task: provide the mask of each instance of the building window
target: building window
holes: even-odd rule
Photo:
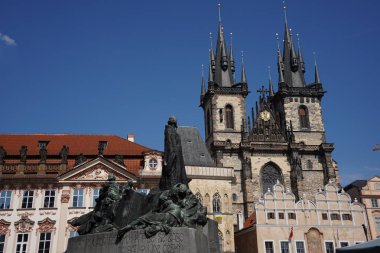
[[[154,170],[155,169],[157,168],[158,163],[157,159],[153,158],[150,158],[148,164],[149,162],[149,168]]]
[[[95,207],[97,203],[96,200],[99,196],[100,189],[98,188],[94,188],[93,191],[93,199],[92,206]]]
[[[83,207],[83,189],[74,189],[73,200],[73,207]]]
[[[328,220],[328,216],[327,213],[322,213],[322,220]]]
[[[70,231],[69,234],[69,238],[71,238],[79,236],[79,233],[78,232],[74,230],[75,231]]]
[[[236,193],[233,193],[232,195],[232,199],[233,201],[237,201],[238,197]]]
[[[376,183],[375,186],[375,190],[380,190],[380,183]]]
[[[0,194],[0,209],[10,209],[11,198],[12,192],[10,191],[1,191]]]
[[[265,253],[274,253],[274,251],[273,242],[271,241],[265,241]]]
[[[340,220],[339,214],[334,213],[332,214],[331,215],[331,220]]]
[[[374,217],[375,226],[377,231],[380,231],[380,217]]]
[[[226,128],[233,129],[234,129],[234,124],[233,109],[231,105],[227,105],[225,108],[226,120]]]
[[[352,220],[352,218],[351,214],[342,214],[342,219],[345,220]]]
[[[309,122],[308,115],[308,111],[306,106],[303,105],[299,107],[299,115],[300,127],[303,128],[309,128]]]
[[[22,202],[22,208],[31,208],[33,207],[33,203],[34,191],[24,191]]]
[[[278,213],[279,219],[284,219],[284,213],[280,212],[282,213]]]
[[[377,199],[373,198],[371,199],[372,207],[377,208],[378,208],[378,203]]]
[[[224,240],[222,232],[218,230],[219,245],[220,251],[221,252],[223,252],[223,242]]]
[[[214,193],[212,204],[213,202],[213,211],[214,213],[218,213],[221,212],[221,199],[219,194],[217,192],[215,195]]]
[[[55,191],[53,190],[47,190],[45,191],[44,204],[44,208],[53,208],[55,203]]]
[[[307,160],[307,168],[310,170],[314,169],[313,168],[313,164],[311,160]]]
[[[207,133],[210,134],[211,132],[211,120],[210,111],[208,108],[206,118],[206,125]]]
[[[49,253],[50,251],[51,237],[51,233],[49,232],[45,232],[47,233],[41,233],[40,236],[39,248],[38,253]]]
[[[334,243],[332,242],[325,242],[325,249],[326,253],[335,253],[334,247]]]
[[[288,213],[288,218],[291,219],[296,219],[296,213]]]
[[[17,240],[16,249],[16,253],[27,253],[28,236],[28,234],[17,234]]]
[[[5,246],[5,236],[7,235],[3,234],[0,234],[0,253],[4,253],[5,251],[4,252]]]
[[[289,242],[287,241],[281,241],[280,243],[281,249],[281,253],[289,253]]]
[[[341,248],[349,246],[349,242],[340,242],[340,246]]]
[[[273,212],[268,212],[267,215],[268,219],[275,219],[275,213]]]
[[[296,253],[305,253],[305,246],[303,241],[296,241],[296,246],[295,244],[296,248]]]
[[[219,115],[220,123],[223,123],[223,109],[219,109]]]
[[[263,194],[264,193],[268,192],[268,189],[272,190],[273,186],[276,184],[277,180],[281,183],[283,182],[281,173],[279,169],[272,164],[268,164],[262,169],[261,174],[261,178]]]

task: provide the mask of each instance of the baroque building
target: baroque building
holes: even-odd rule
[[[86,213],[93,210],[102,185],[107,179],[109,174],[114,174],[118,183],[125,184],[131,180],[138,191],[147,192],[147,188],[157,185],[162,169],[162,153],[134,143],[134,137],[130,135],[127,139],[112,135],[49,135],[43,134],[21,135],[8,135],[2,134],[0,138],[0,253],[13,252],[54,252],[61,253],[65,251],[68,238],[77,235],[76,228],[68,224],[69,221]]]
[[[318,71],[317,64],[314,65],[315,78],[312,82],[307,83],[304,76],[306,70],[305,63],[300,47],[296,48],[287,19],[285,18],[284,41],[282,50],[278,42],[277,54],[278,76],[278,88],[276,92],[271,79],[267,88],[263,87],[258,91],[260,95],[254,109],[246,110],[246,100],[249,92],[249,88],[244,64],[242,61],[240,82],[233,79],[237,68],[232,46],[228,50],[221,18],[219,5],[219,15],[217,40],[215,50],[212,41],[209,55],[208,88],[202,80],[200,104],[204,112],[205,132],[205,141],[212,156],[218,166],[230,167],[234,168],[234,177],[232,185],[232,206],[234,213],[242,213],[246,219],[255,209],[254,204],[279,181],[284,187],[292,192],[297,200],[303,197],[313,197],[316,192],[327,184],[333,182],[339,186],[339,173],[336,162],[332,159],[333,143],[329,143],[326,138],[322,112],[322,99],[325,93]],[[237,217],[235,221],[236,229],[238,222]]]

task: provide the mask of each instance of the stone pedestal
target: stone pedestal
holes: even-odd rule
[[[128,232],[120,243],[116,245],[115,242],[117,232],[91,234],[68,239],[69,241],[66,253],[137,253],[210,253],[209,244],[207,236],[202,232],[204,231],[191,228],[180,228],[172,228],[171,232],[167,235],[165,233],[161,232],[148,239],[145,237],[144,230],[136,230]]]

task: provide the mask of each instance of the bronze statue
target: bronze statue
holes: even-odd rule
[[[169,119],[168,123],[165,127],[165,136],[164,159],[164,164],[159,186],[161,190],[166,190],[179,183],[187,185],[188,183],[188,179],[186,175],[185,167],[182,152],[181,142],[180,137],[177,132],[177,119],[172,115]]]

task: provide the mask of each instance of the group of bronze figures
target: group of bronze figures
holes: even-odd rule
[[[207,211],[188,187],[188,180],[185,169],[180,138],[177,132],[177,123],[175,117],[170,117],[167,125],[165,128],[165,145],[164,164],[159,189],[152,189],[150,193],[146,195],[134,191],[132,182],[122,185],[116,182],[116,177],[110,174],[108,179],[103,185],[93,211],[71,221],[70,224],[77,227],[79,235],[104,232],[117,231],[116,243],[120,242],[125,234],[130,230],[143,229],[147,238],[151,237],[160,232],[170,233],[171,227],[201,227],[207,224]]]

